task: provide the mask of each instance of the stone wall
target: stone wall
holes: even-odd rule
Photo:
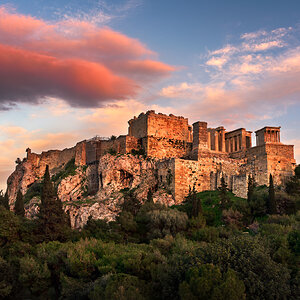
[[[222,177],[224,177],[229,189],[231,189],[237,196],[246,197],[247,191],[247,184],[246,184],[249,173],[252,174],[252,170],[246,168],[245,160],[237,160],[229,158],[228,155],[221,153],[219,155],[208,153],[202,157],[200,157],[198,161],[181,159],[174,159],[174,184],[175,184],[173,193],[175,198],[176,203],[180,203],[188,195],[189,189],[195,188],[196,191],[215,190],[220,186]]]
[[[295,165],[296,167],[296,162],[294,159],[294,146],[290,145],[276,144],[266,144],[265,146],[268,159],[267,162],[267,173],[273,175],[275,184],[284,184],[289,177],[293,176]]]
[[[162,158],[182,158],[186,156],[191,151],[192,143],[187,143],[186,141],[173,139],[163,138],[158,138],[151,136],[150,136],[146,138],[146,145],[144,142],[146,153],[147,155],[151,157]]]
[[[87,165],[92,164],[99,160],[99,158],[101,155],[101,147],[102,141],[100,140],[91,140],[86,142],[86,163]]]
[[[71,159],[75,159],[75,163],[77,166],[81,165],[85,165],[86,161],[85,142],[79,142],[76,146],[71,148],[67,148],[63,150],[52,150],[44,152],[40,154],[32,153],[30,149],[27,149],[27,156],[21,163],[16,166],[16,170],[10,175],[7,181],[7,190],[9,198],[9,202],[13,204],[16,198],[17,192],[20,189],[23,195],[27,192],[28,189],[33,183],[42,179],[45,173],[46,165],[48,165],[51,176],[55,174],[63,168]]]
[[[145,114],[140,114],[138,118],[131,119],[129,122],[129,126],[128,135],[133,136],[139,139],[145,137],[150,136],[158,138],[162,138],[178,140],[189,142],[191,142],[191,128],[188,124],[188,120],[189,119],[172,115],[157,114],[153,111],[149,111]]]
[[[95,164],[89,164],[86,170],[87,183],[88,193],[91,195],[93,195],[97,193],[99,189],[99,183],[100,181],[98,171],[98,163],[93,163]]]
[[[190,142],[189,137],[190,139],[190,132],[187,118],[179,117],[172,115],[156,114],[150,111],[148,115],[148,130],[147,135],[159,138],[163,138],[183,141]]]
[[[141,113],[138,117],[138,118],[135,117],[127,122],[129,123],[128,134],[129,136],[133,136],[139,139],[140,138],[146,137],[148,134],[148,113],[144,114],[145,113]]]

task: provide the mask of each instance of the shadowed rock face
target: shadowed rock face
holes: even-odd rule
[[[52,150],[39,154],[31,153],[31,149],[27,149],[27,157],[16,166],[16,170],[10,175],[7,181],[7,190],[9,198],[9,203],[12,205],[15,201],[18,189],[25,195],[27,191],[32,184],[37,181],[41,181],[44,175],[47,164],[49,166],[50,174],[51,176],[61,171],[69,161],[73,159],[76,166],[81,166],[85,165],[85,145],[82,141],[76,145],[76,146],[62,150]]]
[[[153,201],[171,205],[175,203],[172,195],[166,191],[166,186],[159,182],[157,172],[159,166],[160,160],[131,155],[127,154],[118,156],[108,154],[100,158],[96,171],[97,173],[95,177],[95,165],[83,166],[77,166],[74,173],[53,183],[57,185],[57,193],[59,197],[63,202],[65,211],[70,214],[71,225],[76,228],[82,227],[87,221],[90,215],[95,219],[105,219],[109,221],[114,220],[116,216],[120,211],[120,207],[124,201],[124,194],[129,190],[133,190],[134,195],[139,201],[143,202],[147,199],[148,191],[151,190],[153,194]],[[40,182],[40,178],[36,176],[37,170],[32,161],[25,161],[18,165],[16,171],[9,177],[9,189],[11,193],[20,186],[24,186],[23,192],[28,190],[34,182]],[[38,212],[38,205],[40,201],[39,196],[35,196],[25,204],[26,212],[26,216],[30,218],[34,218]],[[98,189],[96,193],[89,193],[89,187],[96,177],[98,180]],[[64,164],[61,168],[56,168],[54,175],[64,171]]]

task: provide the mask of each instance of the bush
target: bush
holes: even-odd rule
[[[13,286],[13,270],[9,264],[10,263],[6,262],[0,255],[0,299],[5,299],[11,294]]]
[[[241,236],[240,235],[231,237],[227,240],[223,239],[219,240],[214,243],[210,243],[203,246],[197,251],[199,260],[207,263],[211,263],[219,267],[222,272],[226,272],[229,268],[235,271],[240,279],[244,281],[247,297],[249,299],[288,299],[290,295],[291,291],[289,283],[290,277],[289,271],[285,265],[274,262],[271,257],[268,248],[263,244],[259,238],[250,236]]]
[[[213,227],[206,227],[193,232],[192,238],[197,241],[202,241],[209,242],[209,243],[217,241],[219,237],[219,232],[217,228]]]
[[[222,211],[222,218],[225,224],[229,226],[237,228],[241,228],[242,227],[242,223],[243,215],[238,211],[231,208],[230,209]]]
[[[72,176],[76,175],[76,170],[77,168],[75,164],[75,158],[73,158],[69,161],[68,161],[64,168],[56,174],[52,176],[51,180],[54,182],[58,182],[65,178],[69,177],[67,176]]]
[[[50,277],[51,274],[45,261],[40,263],[34,258],[29,256],[25,257],[21,258],[19,262],[20,264],[19,276],[19,280],[23,287],[26,287],[30,289],[31,293],[35,295],[40,296],[47,291],[51,284]]]
[[[34,182],[28,189],[24,196],[24,203],[28,203],[33,197],[39,197],[40,199],[40,196],[42,188],[42,183],[40,182]]]
[[[94,285],[93,289],[89,294],[89,299],[94,300],[98,300],[102,299],[107,300],[118,300],[122,299],[135,300],[142,300],[147,298],[144,295],[146,291],[146,287],[145,283],[135,276],[133,276],[126,274],[116,274],[112,275],[99,279],[95,285]]]
[[[280,214],[292,214],[296,213],[297,209],[297,200],[299,201],[300,199],[297,199],[297,197],[290,195],[283,191],[277,191],[275,195],[277,210]]]
[[[156,238],[162,238],[168,235],[174,236],[179,232],[185,230],[187,227],[188,218],[186,214],[175,209],[164,208],[166,209],[157,209],[146,211],[141,210],[137,216],[137,222],[139,226],[146,234],[146,238],[149,240]]]
[[[186,276],[187,280],[180,284],[179,291],[181,299],[222,299],[241,300],[246,298],[245,291],[245,287],[243,281],[239,279],[236,273],[230,269],[223,275],[217,266],[207,264],[197,268],[192,268],[188,271]]]

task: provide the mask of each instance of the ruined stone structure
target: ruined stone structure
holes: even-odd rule
[[[66,200],[79,195],[80,180],[84,178],[90,195],[96,194],[100,197],[101,190],[113,186],[113,181],[108,185],[102,159],[107,153],[113,154],[117,157],[125,153],[142,154],[152,160],[152,168],[156,171],[153,184],[167,190],[173,197],[176,203],[180,203],[188,193],[189,189],[194,186],[197,191],[214,190],[218,188],[222,177],[224,177],[230,189],[238,196],[246,197],[248,176],[253,176],[259,185],[268,184],[269,174],[273,175],[276,184],[283,184],[293,173],[295,163],[293,145],[285,145],[280,142],[280,127],[264,127],[256,132],[256,146],[252,146],[252,132],[242,128],[227,132],[223,126],[215,128],[208,128],[206,122],[199,121],[190,126],[187,118],[171,115],[157,114],[153,111],[149,111],[129,120],[128,134],[117,137],[105,138],[98,137],[80,142],[75,147],[61,151],[55,150],[36,154],[27,149],[27,157],[17,166],[16,171],[8,178],[8,191],[11,203],[13,203],[18,189],[25,193],[28,187],[43,176],[46,164],[49,165],[51,175],[57,173],[71,158],[75,159],[75,164],[83,168],[77,173],[76,177],[62,181],[64,185],[60,187],[61,194]],[[135,175],[130,173],[132,166],[126,171],[115,166],[116,172],[111,176],[110,180],[120,181],[123,187],[131,186]],[[76,190],[77,195],[70,191]]]
[[[237,196],[246,197],[248,176],[254,176],[258,184],[268,184],[269,174],[273,174],[276,184],[282,184],[292,175],[295,165],[293,145],[285,145],[280,142],[280,127],[266,127],[256,131],[256,146],[252,147],[252,132],[242,128],[227,132],[223,126],[215,128],[207,128],[207,123],[198,121],[191,127],[188,123],[188,119],[171,115],[156,114],[153,110],[130,119],[127,138],[131,138],[130,146],[122,149],[123,153],[136,149],[142,148],[147,156],[157,158],[161,160],[158,170],[158,177],[160,181],[170,183],[172,192],[176,202],[180,202],[187,195],[189,188],[194,186],[199,191],[217,189],[223,176],[226,180],[229,187]]]

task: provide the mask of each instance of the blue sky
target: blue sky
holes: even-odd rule
[[[98,1],[93,0],[79,1],[8,0],[0,2],[0,57],[12,57],[10,62],[5,61],[8,72],[0,71],[0,108],[0,189],[4,188],[7,175],[13,170],[15,157],[24,157],[24,151],[28,145],[36,152],[53,148],[62,148],[72,146],[78,141],[96,135],[126,134],[128,119],[142,111],[149,109],[188,117],[191,123],[198,120],[208,121],[210,127],[223,125],[230,130],[241,126],[254,131],[266,125],[282,126],[282,141],[295,144],[296,158],[300,160],[299,114],[300,76],[300,1],[237,1],[156,1],[144,0]],[[23,67],[26,58],[32,61],[30,75]],[[14,64],[15,59],[20,59],[21,63]],[[89,81],[82,74],[88,75]]]

